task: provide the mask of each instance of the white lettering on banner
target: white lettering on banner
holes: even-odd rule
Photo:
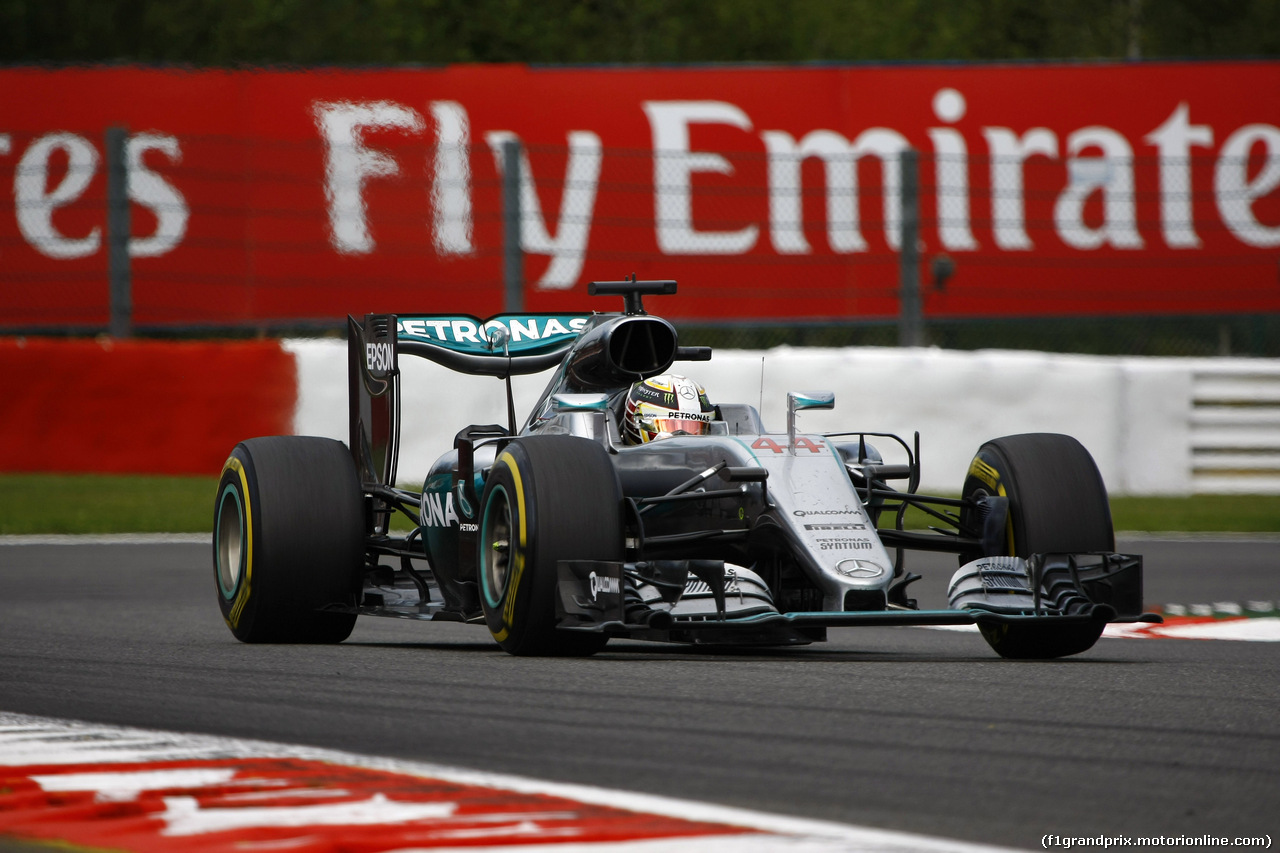
[[[990,158],[991,215],[995,242],[1000,249],[1007,251],[1028,251],[1035,248],[1025,229],[1023,164],[1028,157],[1036,154],[1054,159],[1058,158],[1058,143],[1056,134],[1045,128],[1032,128],[1019,137],[1010,128],[996,127],[983,127],[983,133],[987,142]]]
[[[968,156],[966,143],[962,135],[954,128],[930,128],[928,134],[935,150],[935,180],[940,239],[946,249],[954,251],[973,251],[979,247],[970,230],[970,202],[968,180]],[[954,89],[944,88],[936,93],[932,105],[936,118],[950,125],[963,118],[966,111],[966,103],[962,94]]]
[[[1137,231],[1136,222],[1132,149],[1126,139],[1116,131],[1105,127],[1085,127],[1071,134],[1067,139],[1068,161],[1068,185],[1055,202],[1054,218],[1059,237],[1072,248],[1092,250],[1107,244],[1120,249],[1142,249],[1143,242]],[[1102,190],[1104,221],[1100,228],[1091,228],[1084,221],[1085,200],[1097,190]],[[1101,149],[1103,157],[1081,156],[1082,152],[1092,148]]]
[[[474,252],[472,241],[473,224],[469,151],[470,147],[469,118],[462,105],[452,101],[440,101],[431,103],[430,108],[436,127],[436,146],[431,194],[434,243],[437,252],[442,255],[468,255]]]
[[[1063,158],[1067,178],[1053,205],[1054,229],[1065,246],[1080,250],[1145,248],[1137,223],[1134,144],[1115,128],[1088,125],[1065,136],[1060,153],[1058,133],[1042,126],[1019,131],[1007,127],[980,127],[990,158],[991,231],[995,246],[1002,251],[1033,251],[1026,223],[1024,169],[1031,157]],[[852,137],[822,127],[800,134],[774,129],[757,131],[767,156],[769,238],[778,255],[812,254],[805,230],[801,167],[808,158],[820,159],[826,184],[826,235],[830,251],[839,254],[870,251],[859,225],[858,162],[869,154],[881,160],[886,244],[895,251],[900,244],[899,155],[909,144],[902,132],[873,126]],[[700,174],[732,176],[735,170],[727,154],[691,148],[691,127],[708,124],[755,133],[753,119],[740,107],[724,101],[644,101],[653,139],[655,231],[659,250],[668,255],[736,255],[754,249],[760,226],[751,222],[736,230],[700,230],[694,221],[694,195]],[[394,156],[365,144],[366,133],[376,130],[421,134],[427,125],[419,111],[391,101],[317,102],[311,108],[325,144],[325,184],[331,244],[345,255],[376,251],[363,193],[368,181],[401,173]],[[103,163],[99,147],[80,134],[53,131],[30,142],[14,171],[15,212],[20,234],[39,253],[54,259],[84,258],[102,250],[104,225],[86,224],[69,234],[59,211],[82,204]],[[547,291],[574,287],[584,267],[603,165],[603,144],[596,132],[577,130],[568,133],[568,156],[555,228],[545,216],[528,156],[521,155],[522,247],[552,259],[536,286]],[[1280,127],[1249,123],[1228,134],[1215,159],[1213,193],[1219,216],[1234,239],[1258,249],[1280,245],[1280,225],[1258,215],[1257,204],[1280,188]],[[430,194],[432,243],[439,257],[475,255],[469,117],[462,103],[444,100],[428,104],[435,134]],[[1193,123],[1192,105],[1183,100],[1140,141],[1153,147],[1158,155],[1161,237],[1171,249],[1200,249],[1194,206],[1192,154],[1213,147],[1218,134],[1211,125]],[[934,149],[938,242],[949,251],[980,250],[972,225],[969,141],[955,125],[968,115],[964,93],[944,87],[933,94],[932,113],[944,126],[923,129]],[[129,198],[156,216],[154,233],[130,238],[130,255],[149,258],[172,252],[185,241],[191,209],[178,185],[155,167],[155,158],[176,166],[184,159],[178,137],[155,132],[135,135],[128,140]],[[517,134],[503,129],[483,134],[501,171],[501,144]],[[1101,196],[1102,224],[1086,222],[1085,207]],[[15,154],[12,135],[0,133],[0,155]],[[516,341],[530,334],[519,325],[513,331]]]
[[[981,127],[989,155],[990,218],[994,245],[1002,251],[1033,251],[1026,223],[1024,168],[1030,157],[1065,158],[1066,180],[1053,205],[1054,230],[1065,246],[1080,250],[1145,248],[1137,223],[1133,147],[1124,134],[1105,126],[1085,126],[1067,135],[1060,155],[1058,133],[1042,126],[1016,132],[1008,127]],[[758,132],[767,154],[769,238],[778,255],[811,254],[804,223],[802,167],[807,158],[821,159],[826,186],[827,242],[832,253],[868,252],[859,222],[858,161],[869,154],[880,159],[886,243],[891,251],[900,248],[900,153],[910,146],[907,137],[890,127],[869,127],[852,138],[822,127],[798,136],[775,128]],[[749,223],[735,230],[700,230],[694,222],[695,177],[701,174],[732,176],[735,168],[726,154],[691,148],[690,127],[711,124],[752,133],[754,122],[742,108],[725,101],[641,101],[652,135],[656,243],[664,255],[729,255],[750,252],[758,241],[759,224]],[[423,119],[411,108],[383,100],[358,104],[317,102],[313,108],[327,144],[326,187],[334,248],[345,253],[368,253],[376,248],[367,224],[362,189],[365,181],[399,172],[394,158],[364,146],[362,133],[371,128],[421,132]],[[568,157],[553,238],[526,152],[521,152],[522,249],[552,258],[536,287],[545,290],[569,289],[576,284],[586,259],[603,161],[602,139],[589,130],[568,133]],[[1253,205],[1280,185],[1280,128],[1255,124],[1238,129],[1219,154],[1215,175],[1215,197],[1221,217],[1234,237],[1251,246],[1280,246],[1280,227],[1258,221]],[[466,109],[455,101],[435,101],[429,106],[436,130],[432,195],[434,244],[438,256],[473,255],[472,184],[468,154],[470,127]],[[1214,128],[1190,123],[1191,106],[1182,101],[1162,124],[1142,138],[1158,151],[1162,237],[1169,248],[1200,248],[1192,206],[1191,150],[1213,146]],[[972,224],[968,141],[956,126],[925,128],[934,151],[938,241],[952,251],[979,251]],[[933,115],[944,125],[956,125],[968,114],[964,93],[943,87],[932,96]],[[483,133],[501,173],[503,142],[520,139],[514,130],[496,130]],[[45,208],[73,199],[83,188],[67,180],[46,197]],[[436,329],[436,337],[470,342],[477,329]],[[1250,177],[1247,159],[1256,146],[1266,147],[1265,166]],[[1102,224],[1087,223],[1085,209],[1100,194]],[[64,237],[56,249],[75,252],[80,243]],[[529,338],[530,331],[517,324],[513,339]]]
[[[1240,128],[1227,139],[1222,148],[1215,169],[1215,197],[1219,214],[1231,232],[1244,243],[1255,247],[1266,248],[1280,245],[1280,226],[1267,226],[1258,221],[1252,210],[1252,203],[1280,186],[1280,128],[1264,124],[1252,124]],[[1262,144],[1266,152],[1265,166],[1249,180],[1249,157],[1256,144]]]
[[[364,132],[369,129],[386,130],[396,129],[419,134],[424,128],[424,119],[416,111],[389,101],[359,103],[335,103],[317,102],[312,109],[324,139],[326,156],[325,193],[328,205],[332,246],[343,254],[366,254],[374,250],[375,244],[369,230],[363,191],[364,183],[371,178],[398,175],[399,163],[387,154],[365,147]]]
[[[894,130],[886,128],[871,128],[859,135],[855,146],[860,154],[873,154],[882,160],[883,206],[887,244],[895,251],[899,249],[901,241],[901,153],[911,146],[906,137]]]
[[[750,225],[736,231],[698,231],[694,229],[692,210],[692,175],[698,173],[733,174],[733,167],[727,159],[715,153],[690,151],[689,124],[722,124],[748,131],[753,129],[747,114],[735,105],[719,101],[646,101],[641,105],[650,122],[654,162],[655,212],[658,247],[665,254],[696,254],[719,255],[743,254],[751,250],[757,242],[758,226]]]
[[[101,247],[101,227],[95,226],[82,238],[70,238],[58,232],[53,222],[54,211],[76,201],[87,189],[97,169],[99,158],[98,150],[86,138],[70,133],[51,133],[38,138],[29,146],[18,164],[14,187],[17,224],[26,242],[43,255],[56,259],[73,259],[93,255]],[[67,157],[66,171],[58,185],[50,192],[48,188],[50,162],[55,152],[62,152]]]
[[[1213,144],[1213,130],[1207,125],[1190,125],[1188,104],[1183,101],[1162,125],[1144,137],[1144,141],[1157,147],[1159,163],[1160,201],[1162,231],[1166,245],[1172,248],[1198,248],[1201,243],[1194,229],[1192,205],[1193,191],[1190,150],[1192,146],[1207,147]]]
[[[770,237],[774,249],[780,254],[808,254],[812,250],[804,235],[802,204],[802,162],[810,156],[822,159],[827,188],[826,197],[827,232],[828,244],[834,253],[866,252],[868,246],[861,234],[859,210],[856,162],[858,157],[856,146],[843,136],[832,131],[811,131],[798,143],[790,134],[780,131],[766,131],[760,134],[768,153]]]
[[[568,136],[568,162],[562,193],[555,239],[551,237],[547,229],[527,152],[521,146],[519,158],[520,165],[521,247],[525,252],[552,256],[552,261],[536,285],[541,290],[571,289],[579,277],[586,255],[603,155],[600,136],[588,131],[571,131]],[[519,137],[511,131],[491,131],[485,137],[495,159],[499,174],[504,174],[503,145],[509,141],[520,142]]]
[[[912,138],[928,139],[934,160],[936,230],[923,236],[948,251],[1026,252],[1047,248],[1048,228],[1038,232],[1035,245],[1028,233],[1025,184],[1033,157],[1046,158],[1054,167],[1035,179],[1053,203],[1053,236],[1073,250],[1143,250],[1157,226],[1137,221],[1137,179],[1159,183],[1160,233],[1164,246],[1174,250],[1200,250],[1212,228],[1207,197],[1197,208],[1195,179],[1205,182],[1211,164],[1216,215],[1237,245],[1266,249],[1280,246],[1280,225],[1271,211],[1280,190],[1280,126],[1260,123],[1216,127],[1193,121],[1205,109],[1175,98],[1158,108],[1168,117],[1144,134],[1096,125],[1072,128],[977,126],[963,92],[945,86],[934,90],[930,106],[939,126],[908,128]],[[834,254],[870,252],[860,213],[859,168],[865,181],[868,155],[880,160],[885,243],[891,251],[900,248],[900,153],[909,146],[907,135],[890,127],[760,128],[744,108],[723,100],[641,101],[653,138],[654,228],[658,251],[668,255],[737,255],[755,250],[763,227],[777,256],[812,255],[812,231],[806,233],[803,179],[807,160],[819,160],[825,185],[826,241]],[[436,258],[475,258],[472,136],[483,137],[502,172],[501,143],[519,138],[515,130],[474,131],[464,104],[451,100],[429,101],[420,109],[385,99],[356,102],[315,100],[309,110],[324,143],[324,181],[330,244],[342,255],[367,255],[377,250],[365,197],[370,182],[405,171],[389,147],[365,138],[376,132],[402,134],[430,148],[422,212]],[[104,251],[106,226],[93,195],[104,167],[100,141],[72,132],[53,131],[17,142],[11,132],[0,133],[0,156],[15,156],[13,196],[18,230],[28,245],[48,259],[75,260]],[[539,191],[527,154],[521,153],[522,249],[550,260],[535,286],[542,291],[574,288],[584,270],[604,166],[604,144],[596,131],[567,131],[567,156],[557,213],[543,207],[552,190]],[[192,221],[189,200],[169,171],[185,162],[179,137],[152,130],[127,139],[128,197],[156,220],[154,231],[130,236],[129,254],[141,258],[164,256],[182,247]],[[694,215],[712,184],[743,183],[730,154],[756,148],[766,155],[768,222],[746,213],[731,226],[699,228]],[[483,344],[483,329],[426,319],[422,334]],[[694,149],[696,128],[715,127],[721,139],[740,132],[747,143]],[[530,319],[510,324],[514,343],[547,334]],[[1158,175],[1135,171],[1135,145],[1157,157]],[[988,176],[970,165],[983,140],[990,160]],[[991,196],[989,217],[973,210],[985,191]]]
[[[832,251],[840,253],[866,251],[868,247],[861,233],[858,206],[857,162],[865,154],[880,157],[884,187],[884,213],[887,242],[896,249],[900,227],[900,153],[910,145],[897,131],[871,127],[851,142],[841,134],[827,130],[812,131],[797,143],[791,135],[781,131],[764,131],[761,135],[768,153],[769,202],[771,242],[779,253],[807,254],[812,250],[804,236],[801,201],[802,197],[801,168],[804,159],[813,155],[823,161],[827,186],[828,241]]]
[[[147,167],[143,157],[149,150],[161,151],[173,165],[181,162],[182,154],[177,137],[168,135],[150,134],[137,134],[129,138],[126,144],[126,157],[128,169],[128,195],[130,199],[153,212],[157,220],[156,231],[149,237],[132,237],[129,242],[129,255],[136,257],[155,257],[165,254],[178,246],[185,235],[189,214],[189,208],[181,192],[159,174]]]
[[[97,225],[83,238],[70,238],[60,233],[53,222],[53,214],[59,208],[72,204],[81,197],[97,172],[100,160],[97,148],[84,137],[68,133],[55,133],[40,137],[28,147],[19,164],[15,185],[15,197],[19,228],[27,242],[47,257],[59,259],[73,259],[92,255],[101,249],[101,228]],[[130,200],[152,211],[157,221],[156,231],[148,237],[132,237],[129,242],[129,255],[136,257],[152,257],[165,254],[178,246],[185,235],[190,210],[182,194],[162,176],[145,165],[144,155],[153,149],[163,152],[173,164],[181,161],[182,154],[177,137],[157,134],[138,134],[127,138],[125,155],[128,176],[127,195]],[[47,188],[51,162],[58,151],[67,156],[66,173],[52,193]],[[8,139],[6,135],[4,149],[0,153],[8,153]]]

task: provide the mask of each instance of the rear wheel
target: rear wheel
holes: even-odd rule
[[[364,527],[361,489],[350,454],[340,442],[316,437],[277,436],[251,439],[237,445],[224,466],[215,502],[213,560],[219,607],[228,626],[236,638],[249,643],[336,643],[348,638],[354,625],[356,614],[321,611],[327,605],[353,606],[363,560]]]
[[[1075,438],[1057,434],[1023,434],[994,439],[982,445],[970,466],[963,488],[964,497],[1003,496],[1008,498],[1008,522],[1003,540],[994,553],[962,553],[960,564],[985,556],[1011,555],[1025,558],[1035,553],[1072,553],[1114,550],[1114,535],[1106,489],[1092,456]],[[1003,623],[980,626],[981,634],[996,652],[1005,658],[1056,658],[1079,653],[1091,648],[1103,632],[1103,621],[1064,625]],[[971,530],[981,530],[983,525],[975,510],[966,507],[961,513],[961,525]]]
[[[557,630],[555,601],[558,562],[565,559],[622,561],[624,548],[620,487],[615,469],[603,447],[588,439],[560,435],[527,437],[512,442],[498,455],[486,481],[480,517],[478,568],[482,605],[488,629],[504,650],[516,655],[588,656],[606,645],[606,635]]]

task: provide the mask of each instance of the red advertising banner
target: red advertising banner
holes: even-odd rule
[[[538,68],[515,65],[369,70],[193,70],[119,67],[0,69],[0,328],[94,328],[108,323],[105,129],[127,127],[133,317],[138,326],[250,326],[300,321],[327,323],[366,311],[496,313],[503,311],[501,153],[505,140],[521,142],[525,310],[581,311],[587,281],[629,276],[679,279],[682,295],[659,309],[676,320],[875,319],[898,314],[901,151],[918,150],[925,314],[936,317],[1084,316],[1280,312],[1280,61],[1121,64],[636,68]],[[944,254],[956,268],[943,289],[930,286],[929,265]]]

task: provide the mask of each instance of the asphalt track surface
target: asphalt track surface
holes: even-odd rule
[[[1280,836],[1280,643],[1106,638],[1084,655],[1056,662],[1013,662],[997,659],[977,634],[915,628],[844,629],[825,644],[783,651],[695,652],[679,647],[613,641],[604,653],[587,660],[517,659],[504,655],[479,627],[363,617],[349,642],[333,647],[247,646],[233,640],[215,605],[208,546],[189,544],[0,544],[0,709],[20,713],[277,741],[675,796],[760,810],[1023,848],[1039,848],[1042,835]],[[1146,556],[1149,604],[1280,599],[1280,540],[1148,540],[1118,544]],[[945,555],[921,555],[914,568],[926,577],[913,588],[924,606],[939,606],[953,565]]]

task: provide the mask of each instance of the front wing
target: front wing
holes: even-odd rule
[[[668,561],[663,565],[593,561],[562,561],[558,567],[556,604],[559,628],[643,639],[689,638],[714,634],[729,640],[736,634],[775,634],[779,640],[793,633],[796,643],[817,639],[825,628],[867,626],[943,626],[1033,622],[1043,624],[1162,622],[1161,615],[1141,612],[1141,556],[1108,554],[1033,555],[1030,560],[1006,559],[1027,564],[1026,579],[1036,581],[1036,588],[991,585],[988,595],[981,595],[981,585],[953,585],[953,609],[919,610],[890,605],[888,609],[871,611],[819,611],[781,612],[771,607],[735,607],[733,596],[741,591],[726,592],[724,563],[706,560]],[[677,604],[686,588],[700,587],[706,606],[702,612],[682,615],[676,608],[651,607],[637,600],[634,590],[638,579],[666,587],[665,603]],[[957,571],[957,579],[979,578],[986,567],[978,561]],[[1052,581],[1053,596],[1036,591],[1048,587],[1044,580],[1056,566],[1069,566]],[[1070,584],[1069,594],[1059,587]]]

